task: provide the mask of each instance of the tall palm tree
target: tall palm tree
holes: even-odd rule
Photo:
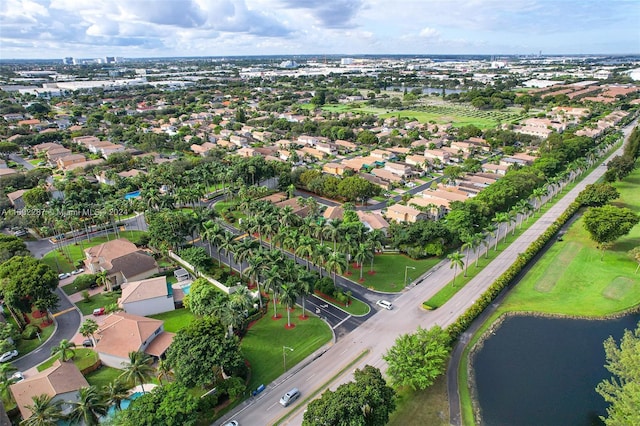
[[[136,383],[140,384],[142,392],[145,393],[143,385],[147,381],[153,376],[153,367],[151,366],[152,358],[143,352],[139,351],[129,352],[129,362],[123,362],[123,372],[119,377],[128,382]]]
[[[51,356],[58,356],[63,363],[70,359],[73,359],[75,355],[75,350],[73,349],[77,346],[72,342],[66,339],[62,339],[57,346],[51,347]]]
[[[248,266],[245,271],[250,280],[253,279],[257,286],[259,296],[259,300],[260,308],[263,306],[262,301],[260,283],[260,278],[262,273],[265,269],[267,262],[266,256],[258,254],[248,259]]]
[[[293,307],[299,294],[296,286],[290,283],[280,285],[280,299],[281,303],[285,305],[287,313],[287,326],[291,328],[290,317],[290,311]]]
[[[337,242],[339,238],[340,233],[341,229],[342,221],[343,220],[338,219],[327,222],[325,226],[324,235],[329,239],[333,241],[334,245],[333,250],[336,251],[337,246]]]
[[[500,229],[502,228],[502,224],[507,224],[510,220],[510,216],[506,213],[497,213],[494,218],[493,220],[498,223],[498,227],[496,239],[496,243],[494,248],[497,252],[497,246],[500,239]],[[505,237],[506,239],[507,226],[509,225],[505,226]]]
[[[102,270],[96,274],[96,284],[99,286],[103,286],[107,287],[110,282],[108,278],[108,273],[106,270]]]
[[[282,273],[280,265],[274,265],[266,272],[264,283],[266,292],[267,291],[271,290],[273,293],[274,319],[277,317],[277,297],[280,284],[282,281]]]
[[[96,344],[94,334],[98,329],[99,327],[96,321],[88,317],[82,324],[79,331],[82,336],[86,338],[91,338],[94,348]]]
[[[368,243],[359,243],[355,253],[354,259],[360,267],[360,280],[364,279],[363,278],[363,266],[365,261],[369,260],[373,256],[372,251]]]
[[[99,424],[99,418],[107,414],[108,408],[105,397],[101,394],[95,386],[90,386],[88,387],[84,387],[79,390],[78,400],[71,402],[72,409],[68,416],[69,422],[74,423],[83,424],[87,426],[95,426]]]
[[[348,265],[346,259],[343,254],[336,251],[332,251],[329,256],[326,262],[326,266],[329,270],[329,271],[333,273],[333,277],[334,287],[336,284],[336,277],[337,273],[342,274],[346,269]]]
[[[452,286],[455,286],[455,280],[458,268],[462,268],[464,267],[464,263],[463,261],[464,257],[460,252],[456,251],[456,252],[452,253],[447,256],[447,258],[451,260],[450,269],[454,269],[454,277],[452,281]]]
[[[232,271],[231,260],[231,253],[235,245],[234,241],[235,237],[231,232],[224,230],[219,242],[217,245],[219,249],[225,252],[225,256],[227,256],[228,263],[230,272]]]
[[[296,254],[301,258],[306,258],[306,266],[307,270],[310,270],[310,257],[312,256],[314,247],[316,243],[315,239],[311,237],[307,236],[302,236],[299,240],[297,246],[294,251],[294,254]]]
[[[52,396],[45,394],[42,394],[32,397],[33,404],[24,406],[32,413],[31,416],[19,423],[24,426],[57,426],[59,420],[63,420],[65,416],[62,412],[62,407],[63,401],[59,400],[54,401]]]
[[[121,410],[121,404],[123,400],[127,399],[129,392],[129,388],[126,383],[119,379],[115,379],[103,387],[103,395],[104,395],[106,404],[110,406],[113,405],[116,410]]]
[[[303,270],[297,275],[295,283],[297,290],[302,300],[302,317],[306,319],[306,315],[305,302],[307,296],[313,293],[316,276],[315,273],[305,270]]]
[[[212,243],[216,240],[216,236],[220,233],[220,226],[215,222],[211,220],[205,222],[203,226],[203,230],[201,234],[202,239],[208,243],[209,256],[212,257]]]
[[[320,278],[324,277],[323,276],[323,271],[324,265],[328,258],[332,250],[326,245],[322,244],[323,245],[316,246],[314,251],[312,255],[313,261],[317,266],[320,274]]]
[[[243,270],[242,266],[243,262],[248,261],[257,251],[260,246],[259,243],[252,238],[248,236],[235,246],[235,260],[238,265],[238,267],[241,277],[243,276]]]

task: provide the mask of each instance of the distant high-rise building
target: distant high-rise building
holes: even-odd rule
[[[115,57],[111,57],[107,56],[104,59],[104,63],[109,64],[117,62]]]
[[[341,65],[352,65],[354,61],[354,59],[352,58],[342,58],[341,61]]]
[[[75,62],[73,57],[64,57],[62,61],[64,65],[73,65]]]

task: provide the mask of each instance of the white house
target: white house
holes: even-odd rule
[[[165,276],[129,282],[122,285],[122,294],[118,301],[118,305],[126,312],[132,314],[142,316],[148,316],[174,310],[175,308],[173,297],[169,290]]]

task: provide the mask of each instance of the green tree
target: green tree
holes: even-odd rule
[[[56,306],[58,302],[58,296],[53,292],[57,287],[59,281],[54,271],[48,266],[37,259],[27,256],[16,256],[0,265],[0,290],[4,296],[5,303],[11,307],[19,310],[23,312],[30,312],[32,306],[38,301],[44,302],[45,308],[52,308]]]
[[[51,356],[58,356],[61,361],[65,362],[70,359],[73,359],[75,355],[75,343],[71,342],[66,339],[62,339],[57,346],[51,348]]]
[[[88,426],[95,426],[99,424],[99,418],[107,414],[108,406],[104,397],[95,386],[90,386],[81,388],[78,393],[78,400],[71,402],[72,409],[68,416],[69,421],[73,424],[82,424]]]
[[[119,377],[126,382],[130,383],[139,384],[143,393],[145,393],[144,387],[144,383],[148,381],[153,375],[154,370],[151,365],[152,361],[152,357],[140,351],[131,351],[129,354],[129,362],[123,362],[123,371]]]
[[[588,184],[583,191],[582,190],[575,200],[583,206],[595,207],[602,206],[615,199],[619,198],[620,194],[617,189],[610,184],[611,183],[603,183]]]
[[[172,383],[165,386],[160,386],[155,388],[150,392],[133,401],[127,410],[122,411],[117,415],[116,424],[124,426],[154,426],[158,425],[177,426],[192,426],[197,424],[200,403],[200,399],[190,394],[188,389],[176,383]]]
[[[455,280],[457,273],[458,268],[462,269],[463,268],[465,263],[463,262],[464,256],[460,252],[456,251],[456,252],[450,254],[446,257],[451,261],[450,265],[450,269],[454,269],[454,276],[452,282],[452,286],[455,286]]]
[[[176,381],[186,387],[201,386],[206,386],[214,383],[220,378],[223,370],[227,375],[232,375],[242,369],[244,365],[238,339],[235,335],[227,335],[225,328],[219,319],[213,317],[195,318],[188,326],[179,330],[167,352],[166,358],[175,373]]]
[[[125,382],[118,378],[112,381],[103,387],[103,393],[105,398],[105,402],[109,405],[113,405],[116,410],[121,410],[121,405],[122,401],[126,399],[129,395],[129,388]]]
[[[287,313],[287,326],[291,328],[290,317],[290,311],[294,306],[299,293],[295,285],[289,284],[282,284],[280,287],[280,302],[285,305]]]
[[[94,348],[96,344],[94,334],[98,329],[99,327],[96,321],[88,317],[82,324],[79,331],[82,336],[86,338],[91,338]]]
[[[59,420],[63,420],[65,416],[62,411],[62,407],[63,401],[59,400],[54,401],[52,396],[45,394],[32,397],[33,403],[24,407],[33,413],[28,418],[23,420],[20,424],[24,426],[57,426]]]
[[[396,339],[395,343],[383,357],[388,364],[387,374],[392,378],[392,382],[398,386],[408,386],[414,390],[425,389],[431,385],[437,377],[445,371],[450,348],[450,338],[446,331],[437,325],[427,330],[419,327],[415,333],[402,335]]]
[[[26,247],[25,242],[21,238],[4,234],[0,234],[0,264],[1,264],[15,256],[28,256],[31,254]]]
[[[638,262],[638,266],[636,268],[634,273],[637,273],[640,268],[640,246],[638,246],[629,251],[629,255],[637,262]]]
[[[609,337],[604,343],[604,347],[607,361],[605,366],[614,376],[599,383],[595,390],[611,405],[607,408],[607,416],[601,418],[607,426],[623,426],[640,424],[640,322],[635,331],[626,330],[618,346],[613,338]]]
[[[354,381],[340,385],[335,391],[328,390],[323,393],[321,397],[310,402],[304,414],[302,426],[340,426],[345,425],[382,426],[388,423],[390,414],[396,409],[396,393],[393,388],[389,387],[378,369],[367,364],[362,370],[358,369],[354,371]]]
[[[21,149],[19,147],[16,143],[5,141],[1,142],[0,143],[0,158],[4,158],[4,159],[8,158],[10,154],[17,152]]]
[[[589,233],[592,240],[597,243],[602,252],[602,256],[604,256],[604,251],[614,243],[618,239],[623,236],[628,234],[634,226],[640,222],[640,217],[631,210],[627,208],[621,208],[609,205],[599,207],[592,207],[587,210],[583,216],[584,227]]]

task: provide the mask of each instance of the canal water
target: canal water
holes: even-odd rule
[[[597,383],[612,376],[604,367],[605,361],[603,343],[611,334],[618,343],[625,329],[635,330],[640,319],[639,313],[612,320],[582,320],[520,316],[509,317],[502,324],[484,343],[483,347],[476,353],[473,362],[478,400],[481,410],[482,424],[490,426],[582,426],[603,425],[598,416],[606,415],[607,404],[595,390]]]

